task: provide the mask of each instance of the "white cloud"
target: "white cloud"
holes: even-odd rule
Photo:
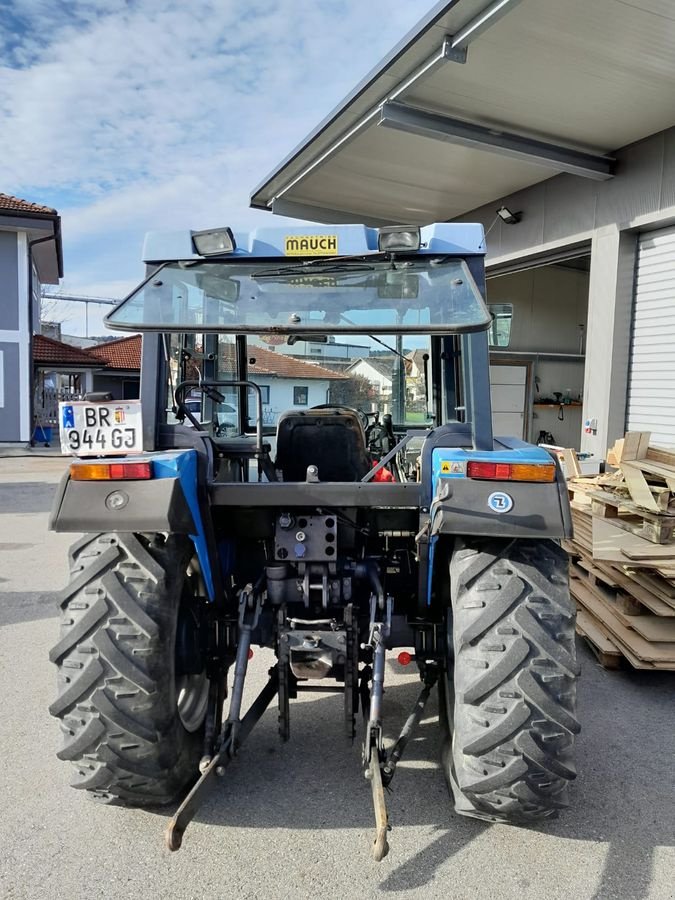
[[[155,228],[206,227],[225,223],[244,229],[266,220],[265,215],[248,209],[248,193],[330,110],[428,8],[428,1],[416,5],[402,0],[323,0],[300,4],[295,0],[249,0],[245,7],[233,0],[183,2],[179,0],[77,0],[64,4],[49,0],[15,0],[4,21],[14,27],[0,42],[0,88],[0,190],[56,206],[63,215],[66,285],[70,288],[137,278],[143,232]]]

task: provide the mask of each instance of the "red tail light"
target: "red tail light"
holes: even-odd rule
[[[150,462],[126,462],[104,463],[99,462],[95,463],[80,463],[72,464],[70,468],[70,477],[74,480],[144,480],[152,478],[152,466]]]
[[[555,482],[555,467],[554,463],[546,464],[516,463],[512,464],[475,461],[469,461],[467,467],[467,476],[470,478],[492,480],[500,480],[530,482]]]

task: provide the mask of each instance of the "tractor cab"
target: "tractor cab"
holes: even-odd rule
[[[154,372],[163,366],[166,401],[158,410],[144,402],[145,433],[156,441],[166,412],[194,424],[212,423],[209,430],[216,445],[227,451],[229,438],[258,434],[273,438],[281,427],[282,456],[297,427],[308,440],[313,427],[304,413],[321,409],[355,409],[371,439],[386,426],[391,436],[456,421],[471,423],[472,442],[481,449],[492,449],[485,331],[492,322],[484,301],[482,230],[477,226],[374,229],[345,225],[331,235],[268,228],[236,239],[229,230],[202,235],[148,236],[145,253],[151,271],[146,281],[107,317],[111,328],[144,332],[144,371]],[[347,476],[327,460],[338,446],[327,436],[352,419],[345,414],[333,418],[319,449],[322,481],[356,480],[354,467]],[[466,380],[461,357],[472,360],[476,374]],[[270,470],[265,459],[258,474]],[[237,430],[231,410],[238,411]]]

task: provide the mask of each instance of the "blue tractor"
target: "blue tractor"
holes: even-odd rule
[[[58,695],[51,707],[65,734],[59,757],[74,763],[74,785],[105,801],[133,806],[181,803],[165,834],[170,850],[180,848],[183,832],[217,775],[222,775],[268,706],[277,698],[280,738],[289,739],[292,702],[299,692],[329,686],[343,695],[345,734],[354,738],[359,708],[363,715],[363,769],[372,789],[376,828],[374,858],[386,855],[388,824],[384,793],[434,686],[438,686],[444,769],[458,813],[494,822],[532,823],[565,807],[574,764],[576,658],[567,562],[559,540],[572,534],[568,500],[559,465],[545,449],[492,433],[483,232],[478,225],[287,227],[280,225],[241,235],[226,229],[147,235],[147,279],[106,317],[111,328],[143,333],[140,401],[121,401],[95,394],[61,406],[61,440],[74,459],[57,493],[51,524],[56,531],[85,533],[71,548],[71,581],[62,594],[61,636],[50,656],[58,668]],[[398,739],[388,747],[383,740],[385,659],[393,648],[420,673],[420,695]],[[252,646],[271,648],[276,658],[263,691],[245,712],[242,704]],[[289,391],[299,364],[318,378]]]

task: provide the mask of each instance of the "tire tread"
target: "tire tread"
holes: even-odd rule
[[[454,650],[454,684],[443,687],[446,734],[444,764],[459,812],[488,820],[522,824],[551,816],[567,804],[568,783],[576,776],[573,758],[573,737],[581,730],[575,715],[575,683],[579,670],[575,656],[574,626],[575,608],[567,584],[567,558],[561,548],[549,540],[476,539],[458,540],[450,564]]]

